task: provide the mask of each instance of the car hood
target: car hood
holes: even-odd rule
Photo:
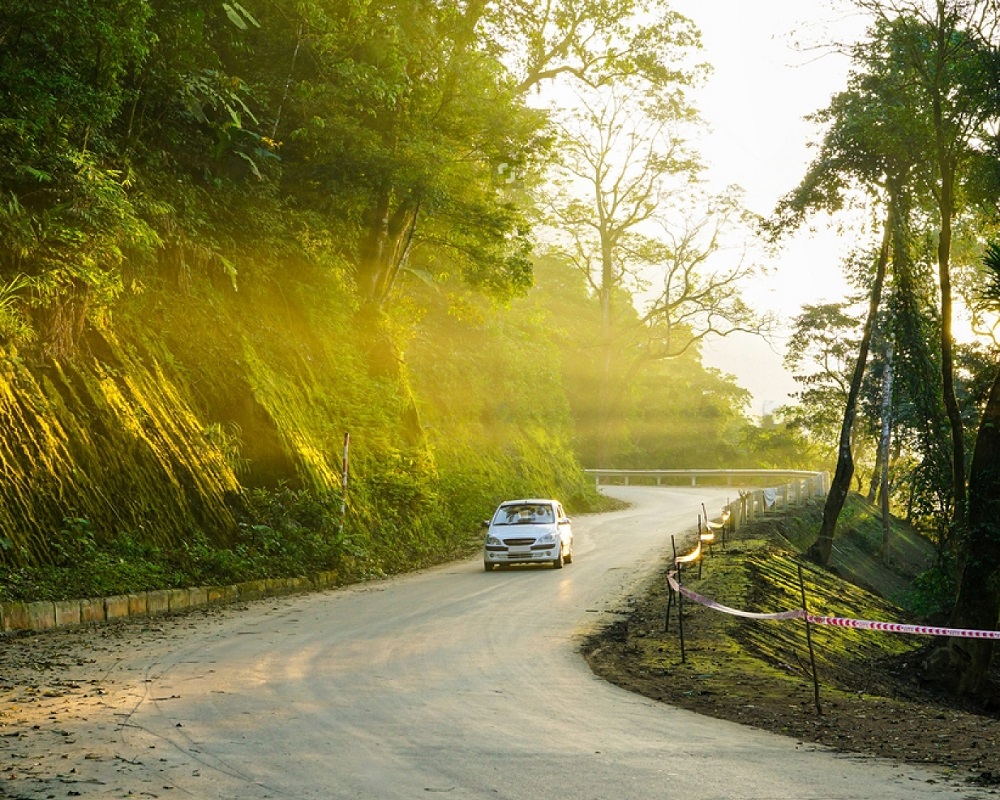
[[[496,525],[490,527],[489,532],[493,535],[503,538],[538,537],[550,532],[558,530],[557,523],[532,523],[530,524]]]

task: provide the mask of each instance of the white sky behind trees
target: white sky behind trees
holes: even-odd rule
[[[690,18],[703,33],[703,59],[714,67],[709,83],[692,98],[712,130],[697,145],[708,167],[711,184],[721,187],[734,183],[744,188],[746,205],[756,214],[769,215],[780,198],[796,186],[813,158],[808,145],[818,139],[817,131],[803,117],[826,106],[834,93],[846,88],[848,57],[809,46],[857,38],[865,31],[862,17],[838,14],[823,0],[671,0],[671,7]],[[845,255],[855,243],[825,230],[811,235],[804,233],[791,240],[769,264],[772,271],[754,286],[747,301],[761,310],[772,310],[789,323],[805,304],[841,301],[849,291],[840,269]],[[703,362],[731,374],[754,396],[751,414],[758,416],[786,403],[798,386],[782,365],[787,329],[777,333],[772,346],[753,336],[737,335],[705,345]]]

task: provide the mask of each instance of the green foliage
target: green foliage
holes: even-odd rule
[[[962,258],[978,252],[984,230],[995,224],[995,203],[984,219],[973,216],[984,208],[996,152],[986,154],[998,113],[995,97],[997,50],[988,42],[997,13],[978,4],[873,3],[874,21],[866,36],[852,48],[852,68],[845,89],[813,117],[825,127],[817,155],[801,182],[779,205],[768,229],[776,236],[802,225],[812,212],[837,212],[855,201],[859,189],[883,212],[890,256],[889,292],[884,300],[879,325],[882,338],[893,344],[892,440],[898,455],[890,467],[896,507],[944,541],[948,532],[944,519],[960,522],[964,513],[964,454],[978,413],[984,382],[960,368],[970,363],[952,344],[951,280]],[[829,427],[837,388],[827,380],[831,372],[823,363],[809,377],[813,385],[804,384],[800,421],[816,430]],[[853,446],[863,454],[869,433],[863,424],[865,416],[875,420],[879,399],[873,390],[883,366],[876,358],[868,377],[862,424],[853,426]],[[841,361],[848,336],[839,341],[821,337],[819,326],[812,324],[804,341]],[[849,265],[855,281],[867,293],[871,284],[870,258]],[[793,338],[790,359],[801,359],[803,342]],[[964,241],[953,234],[966,230]]]
[[[335,570],[347,580],[396,572],[469,552],[482,520],[499,500],[518,495],[556,495],[575,513],[606,503],[580,469],[589,366],[587,328],[596,313],[592,297],[562,276],[522,302],[532,283],[530,190],[553,146],[549,115],[527,104],[526,89],[561,74],[603,85],[629,74],[663,88],[649,113],[688,119],[685,91],[700,68],[681,64],[698,34],[680,15],[628,0],[538,7],[397,0],[357,3],[172,0],[29,0],[0,8],[0,463],[0,566],[4,596],[23,598],[85,596]],[[628,384],[629,458],[684,458],[679,448],[658,440],[654,428],[670,416],[690,418],[684,434],[717,462],[733,450],[743,397],[727,378],[705,371],[694,353],[680,364]],[[352,434],[350,487],[341,495],[340,444],[345,430]],[[663,393],[669,383],[685,385],[676,401]]]
[[[23,274],[19,274],[0,286],[0,342],[15,346],[30,343],[33,334],[25,313],[25,303],[23,299],[23,292],[29,287],[29,281]]]
[[[75,347],[86,314],[103,312],[121,289],[119,270],[127,252],[148,251],[157,244],[157,236],[141,218],[128,195],[129,169],[112,143],[111,129],[127,102],[126,77],[146,55],[152,39],[147,23],[151,9],[144,0],[70,5],[48,0],[32,0],[0,12],[0,194],[0,231],[9,235],[0,237],[0,274],[8,279],[19,272],[31,281],[31,303],[41,309],[44,345],[49,352],[62,355]]]
[[[282,485],[273,490],[257,489],[248,491],[243,516],[228,548],[214,545],[202,534],[197,534],[182,547],[179,563],[195,585],[224,585],[252,579],[296,576],[332,570],[344,573],[346,549],[338,533],[339,498]]]
[[[954,604],[957,581],[956,567],[952,560],[946,559],[916,577],[910,590],[904,594],[900,601],[902,605],[916,615],[925,618],[933,616],[939,617],[951,610]]]
[[[661,60],[670,77],[635,74],[578,93],[581,110],[560,119],[559,154],[546,199],[549,261],[578,272],[591,302],[591,330],[577,341],[578,357],[586,360],[588,376],[587,462],[603,466],[624,465],[632,448],[648,451],[650,441],[635,442],[632,400],[665,372],[661,363],[686,358],[697,361],[700,344],[706,337],[765,330],[768,321],[744,304],[739,287],[753,277],[754,269],[738,259],[724,267],[710,268],[721,242],[747,220],[736,189],[707,197],[699,184],[700,160],[687,143],[697,116],[686,101],[685,92],[695,81],[695,70],[687,71],[690,61],[673,51],[696,45],[696,40],[681,37]],[[722,408],[706,402],[705,412]],[[645,405],[655,394],[644,395]]]
[[[746,425],[742,431],[740,450],[743,456],[742,466],[767,469],[784,469],[793,468],[832,472],[835,462],[829,442],[814,437],[811,417],[803,413],[801,405],[777,408],[773,414],[766,415],[759,425]]]
[[[38,380],[24,365],[7,364],[10,390],[32,400],[5,409],[10,451],[0,453],[12,474],[26,476],[7,485],[4,506],[12,545],[0,559],[20,567],[54,562],[51,515],[59,510],[52,497],[71,495],[103,543],[126,535],[146,541],[200,580],[229,580],[292,564],[325,563],[350,576],[388,574],[466,551],[480,521],[501,498],[515,494],[554,494],[574,509],[595,507],[597,496],[573,455],[571,422],[559,386],[557,358],[542,330],[482,305],[482,325],[463,323],[443,306],[420,324],[409,363],[431,447],[403,445],[399,426],[404,400],[393,385],[369,374],[355,337],[352,309],[336,303],[337,275],[308,269],[278,298],[249,280],[237,296],[194,279],[204,300],[176,297],[156,285],[121,306],[117,325],[133,347],[110,338],[93,341],[99,358]],[[346,526],[339,530],[340,445],[344,430],[352,431],[351,472]],[[59,477],[48,491],[27,491],[27,474],[38,462],[56,465]],[[50,427],[53,419],[68,437],[30,439],[33,429]],[[497,393],[497,376],[517,373],[524,379],[509,383]],[[32,464],[23,458],[43,446]],[[469,348],[452,346],[464,338]]]
[[[584,465],[663,468],[687,466],[712,467],[746,460],[741,440],[746,420],[747,394],[728,376],[704,367],[697,346],[671,359],[652,359],[633,372],[621,368],[616,389],[621,393],[612,426],[605,426],[599,395],[604,373],[600,335],[601,306],[597,298],[588,293],[585,278],[561,258],[545,258],[536,263],[536,286],[526,299],[511,306],[525,330],[531,329],[531,339],[550,338],[553,348],[544,356],[548,364],[559,364],[559,372],[549,378],[560,383],[572,413],[574,448]],[[641,352],[646,346],[641,332],[635,337],[634,316],[623,321],[616,345]],[[613,464],[602,460],[602,450],[613,440]],[[631,297],[623,291],[620,300],[623,318],[631,306]],[[535,391],[543,383],[532,381]]]
[[[0,568],[0,598],[14,600],[61,599],[108,596],[157,589],[209,585],[227,585],[250,580],[307,575],[322,571],[336,571],[345,583],[395,572],[467,552],[473,524],[456,537],[458,521],[443,515],[416,515],[403,525],[404,516],[395,510],[388,514],[376,511],[361,520],[353,511],[345,530],[341,531],[340,496],[332,493],[319,494],[285,485],[272,490],[250,490],[237,529],[226,545],[214,543],[201,531],[191,533],[174,546],[158,547],[141,534],[126,532],[99,540],[90,521],[81,517],[67,518],[51,540],[52,563]],[[370,536],[372,523],[393,526],[379,529],[385,536]],[[443,527],[445,532],[430,536],[431,530]]]
[[[51,538],[52,563],[0,568],[0,598],[11,600],[54,600],[110,596],[154,589],[184,586],[186,576],[172,564],[158,548],[142,543],[134,536],[123,535],[104,543],[98,542],[95,530],[88,519],[81,517],[68,517]]]
[[[507,198],[501,170],[524,170],[545,153],[544,113],[529,109],[518,95],[493,44],[475,34],[483,6],[464,9],[452,2],[436,3],[402,1],[335,8],[303,3],[301,20],[283,44],[287,53],[302,51],[289,76],[293,87],[273,85],[289,96],[277,128],[281,131],[286,189],[299,207],[310,206],[331,219],[341,233],[360,297],[381,306],[389,300],[401,274],[412,266],[429,274],[459,273],[471,284],[499,296],[522,292],[530,285],[528,224],[522,208]]]
[[[202,286],[207,303],[182,302],[161,291],[149,291],[124,305],[119,324],[137,346],[133,350],[109,339],[99,342],[101,358],[37,385],[23,366],[8,373],[9,384],[32,401],[27,422],[8,409],[6,443],[16,447],[55,418],[71,444],[45,441],[44,459],[58,467],[62,487],[30,494],[9,483],[5,502],[11,546],[0,554],[9,594],[20,597],[93,592],[245,580],[334,569],[347,581],[394,573],[467,553],[477,544],[479,524],[499,500],[516,495],[552,494],[576,512],[599,507],[601,502],[591,482],[582,475],[572,447],[572,427],[558,381],[558,358],[538,328],[482,305],[479,325],[460,320],[443,307],[423,320],[409,360],[430,446],[404,446],[398,429],[402,398],[380,378],[369,376],[354,342],[352,314],[318,288],[335,286],[335,276],[302,273],[303,283],[277,301],[249,283],[237,297]],[[352,431],[351,470],[345,525],[341,529],[339,457],[343,430]],[[58,510],[57,493],[74,495],[80,507],[58,537],[52,535],[48,515]],[[36,444],[2,454],[12,475],[34,467],[20,460]],[[65,577],[73,560],[93,576],[84,584]],[[524,376],[497,393],[497,376],[516,373]],[[158,320],[155,332],[144,327],[149,318]],[[108,431],[103,437],[88,437],[90,429]],[[454,348],[455,339],[466,339],[468,347]]]
[[[830,303],[812,306],[807,304],[795,319],[784,362],[801,388],[796,394],[797,405],[780,409],[783,424],[813,450],[831,472],[836,462],[837,444],[847,402],[849,386],[862,336],[858,321],[848,303]],[[873,431],[862,423],[855,426],[852,439],[856,467],[865,464],[865,446],[871,444]]]
[[[1000,305],[1000,243],[992,241],[986,244],[982,260],[986,278],[985,285],[982,289],[982,295],[996,305]]]

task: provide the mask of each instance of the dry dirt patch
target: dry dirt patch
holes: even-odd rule
[[[196,629],[201,631],[241,611],[239,607],[201,609],[177,616],[125,619],[102,625],[0,636],[0,798],[30,799],[74,797],[111,798],[168,796],[171,787],[158,778],[164,754],[153,748],[143,760],[131,761],[120,756],[121,731],[130,713],[145,695],[150,677],[143,665],[171,652]]]

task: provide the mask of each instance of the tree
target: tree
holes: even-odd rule
[[[277,109],[273,138],[282,140],[283,188],[296,207],[308,210],[312,221],[324,220],[330,240],[347,243],[338,253],[357,295],[359,336],[368,349],[371,370],[405,385],[402,338],[412,322],[405,300],[408,276],[425,282],[446,281],[456,275],[501,303],[524,293],[531,284],[531,202],[525,189],[537,178],[551,142],[548,112],[529,106],[529,90],[564,76],[595,85],[626,73],[661,74],[668,50],[693,32],[679,14],[650,12],[643,0],[563,0],[541,7],[517,0],[497,3],[413,0],[336,4],[323,0],[308,0],[282,25],[287,81],[270,83],[270,106]],[[411,436],[419,436],[415,417],[406,424]]]
[[[631,468],[661,468],[691,466],[692,462],[706,467],[741,466],[746,458],[742,437],[749,423],[745,414],[749,399],[733,378],[703,366],[697,346],[676,358],[649,362],[624,393],[614,422],[622,437],[614,458],[617,466]],[[539,329],[558,345],[562,367],[562,385],[573,413],[577,452],[584,463],[599,463],[600,441],[597,434],[600,426],[599,389],[601,381],[601,363],[594,353],[595,332],[600,330],[601,306],[582,273],[564,258],[550,256],[537,259],[535,266],[536,284],[526,298],[512,303],[510,311],[526,325],[544,323]],[[630,298],[623,295],[620,302],[630,306]],[[537,382],[534,373],[528,382]]]
[[[919,288],[914,278],[911,250],[914,242],[911,225],[934,182],[935,135],[930,116],[920,111],[929,104],[924,103],[906,56],[912,32],[908,20],[880,16],[870,30],[868,38],[853,48],[854,63],[847,90],[835,96],[829,107],[814,117],[828,125],[819,154],[798,189],[780,204],[777,231],[790,224],[798,225],[807,209],[840,210],[855,187],[886,207],[882,252],[892,261],[892,307],[890,331],[900,354],[900,364],[926,365],[924,337],[916,331],[925,326],[919,313]],[[832,540],[835,530],[837,505],[846,490],[837,481],[846,480],[853,469],[837,467],[820,536]],[[924,424],[933,429],[937,411],[932,404],[923,404]],[[914,398],[925,396],[929,384],[913,375]],[[841,455],[848,458],[849,451],[841,441]],[[859,382],[864,372],[854,373]],[[856,412],[848,407],[845,416]]]
[[[799,224],[806,211],[813,208],[838,209],[843,202],[843,194],[854,182],[878,198],[885,181],[887,167],[891,168],[882,143],[870,139],[868,123],[870,110],[869,99],[862,90],[839,94],[822,116],[832,122],[820,152],[798,189],[779,205],[779,215],[785,217],[774,227],[778,232],[785,226]],[[837,463],[825,505],[821,528],[809,552],[817,562],[826,565],[829,561],[838,518],[849,490],[854,471],[854,463],[851,440],[870,346],[874,333],[890,252],[890,244],[896,217],[890,205],[886,215],[881,245],[875,256],[868,296],[868,310],[845,399],[837,451]]]
[[[147,28],[151,8],[142,0],[77,4],[33,0],[6,6],[0,12],[0,275],[25,287],[20,295],[34,310],[42,351],[51,356],[63,356],[74,351],[89,313],[103,313],[121,289],[121,267],[128,252],[149,251],[158,244],[157,237],[131,201],[127,187],[131,177],[128,164],[114,145],[113,124],[130,98],[124,87],[126,75],[144,60],[153,40]]]
[[[931,198],[937,224],[936,258],[939,308],[941,398],[948,421],[951,467],[952,529],[960,534],[966,519],[964,456],[964,424],[957,391],[951,326],[952,304],[951,294],[952,228],[959,206],[957,193],[963,169],[987,135],[984,125],[995,118],[996,108],[988,86],[996,87],[995,55],[983,31],[993,28],[997,19],[993,3],[936,1],[929,12],[922,3],[862,2],[858,4],[875,12],[876,22],[866,43],[855,50],[855,59],[864,68],[852,74],[853,88],[875,91],[856,91],[864,114],[856,117],[862,124],[845,127],[858,155],[866,159],[875,154],[878,169],[866,171],[885,190],[889,212],[885,244],[892,252],[896,341],[913,398],[922,403],[931,382],[921,380],[921,368],[932,360],[923,356],[919,306],[922,294],[914,278],[910,225],[922,198]],[[954,687],[963,692],[978,683],[982,673],[982,655],[969,655],[961,666],[955,650],[965,645],[950,645],[943,651],[938,648],[932,669]],[[969,507],[969,522],[976,518],[976,533],[967,540],[966,555],[987,571],[976,574],[980,586],[994,568],[983,511],[996,511],[981,501],[974,515]],[[994,492],[986,465],[993,458],[989,424],[977,442],[977,492]],[[803,184],[804,190],[827,200],[837,196],[841,185],[822,169]],[[964,609],[956,611],[952,619],[987,620],[994,627],[998,616],[995,597],[987,602],[985,609],[972,610],[969,585]],[[825,512],[823,530],[813,549],[822,551],[828,516]],[[826,509],[840,501],[841,492],[832,488]],[[931,404],[924,404],[924,421],[936,418]],[[836,116],[833,131],[847,118]],[[824,195],[815,188],[835,190]]]
[[[420,262],[421,269],[462,273],[468,282],[502,297],[522,292],[530,285],[528,225],[519,207],[507,197],[504,169],[522,171],[544,151],[543,114],[525,107],[513,76],[504,67],[490,42],[477,35],[483,4],[431,3],[417,0],[339,7],[313,2],[299,24],[306,57],[299,58],[295,70],[295,90],[278,126],[288,164],[284,180],[286,191],[300,203],[337,221],[333,227],[350,242],[346,254],[360,302],[375,316],[386,307],[402,274],[415,269],[414,254],[420,247],[429,252]]]
[[[847,301],[805,306],[796,319],[786,348],[785,364],[801,387],[794,396],[799,403],[781,411],[784,421],[793,425],[822,451],[829,469],[836,465],[837,451],[831,444],[837,442],[850,392],[851,377],[860,345],[861,327],[858,320],[856,304]],[[879,336],[872,346],[872,357],[859,393],[860,413],[856,415],[851,431],[851,444],[855,465],[862,464],[864,469],[856,469],[856,483],[860,491],[863,472],[870,475],[875,484],[880,467],[876,420],[880,417],[876,384],[879,370],[885,372],[885,362],[879,358],[884,345]],[[880,312],[875,331],[881,332],[886,324],[886,315]],[[875,464],[870,463],[872,450],[875,454]],[[876,500],[872,489],[871,501]]]
[[[615,450],[616,428],[623,437],[621,410],[624,398],[643,369],[652,362],[680,357],[708,336],[744,331],[758,332],[767,324],[742,302],[740,287],[754,272],[741,259],[713,271],[704,263],[720,250],[726,233],[742,215],[732,195],[709,199],[699,208],[696,202],[698,163],[685,147],[681,127],[693,118],[690,109],[674,103],[665,105],[652,98],[657,88],[639,84],[609,87],[579,96],[582,110],[577,120],[562,125],[557,173],[558,192],[548,199],[556,248],[585,278],[602,311],[594,343],[598,372],[596,424],[599,462],[610,465]]]
[[[396,0],[342,6],[316,1],[301,4],[299,18],[286,27],[288,59],[301,49],[289,72],[294,91],[275,85],[272,92],[291,96],[275,129],[294,165],[285,178],[289,192],[341,222],[341,230],[354,241],[347,255],[362,303],[385,309],[402,273],[417,271],[415,253],[424,250],[418,269],[433,274],[461,272],[468,282],[504,299],[523,292],[530,283],[528,222],[509,191],[511,178],[526,179],[547,152],[546,114],[525,105],[528,90],[565,75],[587,83],[603,83],[623,74],[665,74],[667,52],[697,35],[678,14],[650,12],[637,0],[564,1],[541,7],[515,0],[495,4]]]
[[[881,408],[881,426],[879,438],[875,475],[878,477],[880,505],[883,532],[882,551],[882,563],[889,564],[890,533],[889,472],[890,447],[892,423],[892,388],[893,384],[892,359],[893,349],[891,343],[886,345],[883,369]],[[875,476],[871,483],[875,485]]]
[[[838,445],[837,465],[824,506],[823,520],[817,538],[809,550],[810,557],[824,566],[829,563],[838,518],[846,499],[854,469],[854,463],[851,440],[865,368],[878,317],[878,312],[889,256],[889,243],[892,227],[892,215],[886,220],[883,241],[875,260],[874,276],[869,296],[868,310],[855,364],[848,391]]]
[[[942,397],[939,348],[934,345],[940,339],[934,262],[936,258],[933,233],[920,230],[916,225],[927,225],[927,217],[919,210],[906,212],[894,237],[892,270],[893,284],[885,327],[887,340],[893,343],[894,389],[896,396],[894,415],[894,436],[906,453],[913,454],[916,461],[899,476],[899,483],[908,489],[907,518],[924,529],[937,543],[943,558],[952,558],[944,552],[954,547],[948,533],[954,528],[947,521],[953,517],[952,461],[948,439],[941,434],[949,428]],[[910,196],[903,196],[908,208]]]
[[[996,630],[1000,616],[1000,371],[992,384],[980,422],[971,464],[969,480],[969,516],[965,544],[967,552],[949,622],[953,627]],[[974,695],[980,691],[986,681],[994,650],[994,642],[988,639],[949,638],[933,648],[926,661],[929,672],[955,693]],[[996,303],[1000,303],[1000,244],[991,244],[984,258],[984,264],[991,273],[991,280],[984,293]]]
[[[795,395],[800,407],[800,415],[811,439],[819,440],[835,438],[843,416],[842,411],[848,396],[851,371],[859,344],[857,317],[851,313],[847,304],[842,302],[803,306],[801,313],[793,320],[793,327],[786,349],[784,363],[802,389]]]
[[[146,59],[126,76],[130,102],[115,122],[115,139],[134,172],[131,193],[161,240],[153,270],[142,270],[138,264],[130,265],[141,278],[164,278],[183,291],[197,272],[231,289],[238,288],[240,273],[248,278],[278,251],[287,259],[291,254],[288,216],[277,193],[282,164],[269,126],[267,98],[259,87],[265,82],[256,65],[265,64],[263,35],[272,31],[271,19],[263,24],[240,3],[206,3],[201,0],[152,0],[155,39]]]
[[[3,95],[0,183],[5,194],[0,207],[0,265],[6,276],[26,275],[26,303],[32,306],[42,352],[60,358],[74,353],[87,324],[104,325],[117,297],[128,288],[167,275],[183,288],[192,269],[210,270],[235,287],[237,261],[264,260],[257,246],[284,221],[273,194],[278,159],[263,135],[252,107],[258,102],[238,71],[250,57],[258,21],[239,3],[208,3],[198,0],[105,0],[71,5],[35,0],[0,10],[0,91]]]
[[[737,386],[733,377],[704,366],[696,349],[681,357],[653,362],[637,377],[626,412],[632,450],[618,463],[627,468],[731,468],[735,466],[750,466],[744,446],[746,430],[750,424],[746,414],[751,399],[748,391]]]
[[[793,467],[817,471],[827,469],[826,445],[810,435],[807,428],[802,423],[803,419],[798,406],[784,406],[763,417],[759,425],[744,426],[741,449],[745,457],[741,465],[750,468],[786,469]]]
[[[959,184],[963,172],[991,122],[996,120],[998,109],[994,100],[998,61],[996,50],[988,43],[1000,20],[993,0],[935,0],[931,3],[901,0],[856,0],[859,6],[871,12],[892,38],[891,54],[897,69],[908,78],[918,98],[913,109],[926,109],[930,115],[914,113],[914,119],[925,124],[933,169],[927,187],[935,201],[939,227],[937,259],[940,300],[940,341],[942,392],[951,432],[952,488],[954,497],[953,524],[960,528],[964,523],[966,507],[964,424],[955,386],[951,258],[953,225],[957,209]]]
[[[700,33],[690,20],[674,10],[647,0],[562,0],[541,4],[526,0],[506,0],[495,5],[479,4],[475,6],[484,14],[486,32],[507,48],[507,60],[518,79],[518,91],[527,92],[547,82],[560,81],[592,87],[612,85],[637,78],[664,88],[668,97],[679,99],[678,91],[689,82],[691,66],[686,63],[690,54],[700,48]]]

